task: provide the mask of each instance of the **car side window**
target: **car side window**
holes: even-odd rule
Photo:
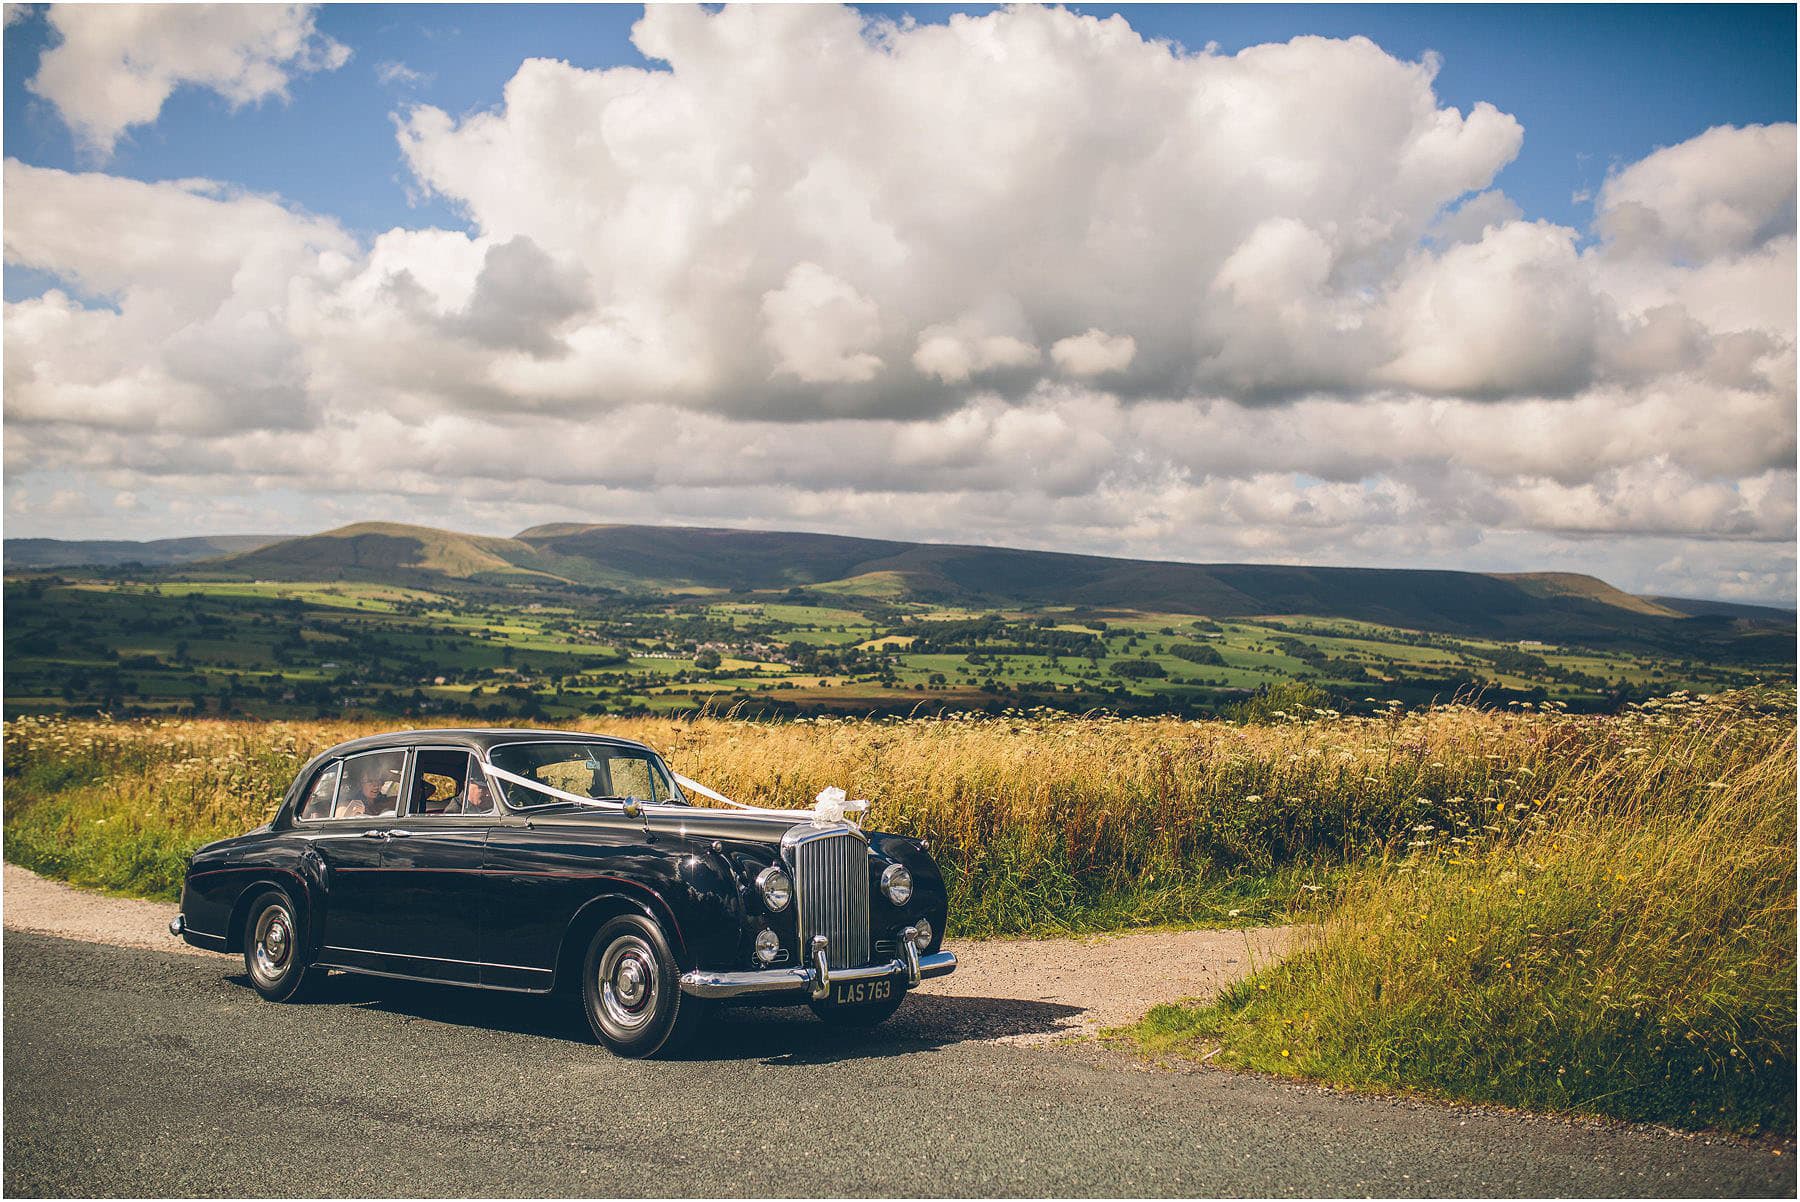
[[[301,806],[299,816],[303,820],[315,820],[331,817],[342,766],[340,762],[334,761],[316,774]]]
[[[365,753],[345,758],[343,778],[332,817],[343,818],[393,816],[400,811],[402,779],[408,753],[403,749]]]
[[[479,770],[473,757],[466,751],[425,749],[415,752],[413,778],[410,790],[408,813],[414,816],[453,816],[462,814],[491,812],[491,806],[485,805],[485,791],[481,786]],[[475,808],[470,808],[471,792],[477,794]],[[471,790],[471,781],[476,781],[476,788]]]

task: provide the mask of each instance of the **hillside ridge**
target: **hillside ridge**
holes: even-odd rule
[[[1792,615],[1765,607],[1635,596],[1591,575],[1561,571],[1488,573],[1443,569],[1183,562],[968,544],[919,542],[821,533],[618,523],[544,522],[503,538],[393,522],[364,521],[317,533],[269,541],[199,559],[166,562],[161,569],[194,578],[363,581],[435,588],[597,588],[623,594],[816,592],[875,604],[908,601],[970,609],[1059,609],[1202,614],[1222,618],[1301,616],[1328,621],[1355,621],[1430,632],[1518,639],[1525,643],[1717,640],[1745,628],[1764,632],[1793,625]]]

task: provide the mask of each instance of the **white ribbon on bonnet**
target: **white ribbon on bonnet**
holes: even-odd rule
[[[819,793],[811,810],[811,824],[821,827],[843,823],[860,826],[859,815],[869,808],[868,800],[848,800],[844,789],[831,785]],[[566,791],[503,769],[487,763],[486,769],[492,775],[506,781],[564,801],[602,808],[618,808],[619,802],[602,801]],[[805,810],[760,807],[737,802],[691,779],[672,773],[676,782],[684,788],[741,811],[787,818],[798,818],[808,814]]]
[[[841,823],[860,825],[859,815],[868,809],[870,803],[865,799],[848,800],[846,790],[836,786],[829,786],[816,795],[811,821],[814,826],[826,826]],[[697,782],[678,774],[672,774],[680,786],[736,809],[761,814],[784,816],[796,816],[806,811],[753,806],[737,802]]]

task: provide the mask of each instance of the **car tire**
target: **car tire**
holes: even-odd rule
[[[324,975],[323,971],[311,967],[306,958],[297,907],[284,891],[270,888],[253,900],[247,912],[243,935],[243,951],[247,975],[252,985],[261,996],[271,1001],[295,1001],[303,998],[311,985]]]
[[[891,1017],[905,999],[906,990],[896,986],[891,997],[881,1002],[840,1005],[831,1001],[815,1001],[809,1003],[815,1015],[828,1025],[839,1028],[858,1029],[874,1027]]]
[[[680,969],[659,925],[640,915],[622,915],[603,924],[590,940],[582,969],[582,1008],[595,1037],[620,1057],[639,1058],[672,1053],[686,1044],[703,1020],[705,1008],[700,1000],[681,993]]]

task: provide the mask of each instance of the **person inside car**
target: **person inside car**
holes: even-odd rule
[[[493,803],[486,782],[471,774],[462,799],[461,812],[471,814],[484,814],[493,812]]]
[[[393,813],[392,805],[382,797],[382,780],[379,772],[369,772],[354,778],[346,798],[339,803],[336,817],[379,816]]]

